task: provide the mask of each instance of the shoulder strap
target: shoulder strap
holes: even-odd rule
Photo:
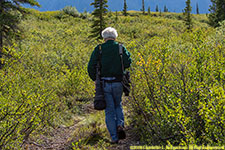
[[[100,56],[102,53],[102,51],[101,44],[99,44],[99,50]]]
[[[124,73],[124,69],[123,58],[123,46],[120,42],[119,47],[119,52],[121,60],[122,70]]]
[[[121,44],[119,44],[119,54],[122,55],[123,53],[123,45]]]
[[[102,61],[101,60],[102,50],[101,44],[100,43],[98,47],[99,51],[98,62]]]
[[[99,78],[101,73],[100,71],[101,69],[101,61],[102,51],[101,44],[99,44],[99,54],[98,59],[97,66],[96,70],[97,68],[97,72],[96,72]]]

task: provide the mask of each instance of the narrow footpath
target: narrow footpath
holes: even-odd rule
[[[85,143],[87,147],[82,147],[82,144],[76,147],[74,147],[74,142],[78,141],[84,137],[81,136],[89,137],[93,136],[93,132],[80,133],[76,134],[75,131],[79,131],[84,127],[83,122],[85,122],[88,117],[74,117],[74,122],[72,126],[67,127],[63,126],[59,126],[58,128],[52,129],[44,134],[39,135],[37,139],[35,140],[30,139],[24,144],[23,149],[28,150],[81,150],[86,150],[89,143]],[[109,137],[101,137],[97,140],[101,140],[104,141],[103,145],[99,149],[99,143],[95,141],[95,142],[90,145],[91,149],[95,149],[100,150],[98,149],[119,150],[129,150],[131,145],[137,145],[139,144],[137,135],[135,134],[133,129],[130,125],[125,128],[126,130],[126,135],[127,135],[126,139],[119,141],[119,144],[110,144],[110,142]],[[91,116],[96,114],[99,112],[94,110],[92,105],[90,104],[89,104],[83,107],[88,110],[86,110],[87,116],[89,112]],[[106,125],[102,124],[103,127],[105,132],[107,132]]]

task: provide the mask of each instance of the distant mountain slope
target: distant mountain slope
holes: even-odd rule
[[[43,11],[48,11],[59,10],[69,5],[74,6],[78,9],[79,12],[83,12],[85,10],[91,12],[93,9],[93,7],[89,5],[95,0],[36,0],[43,6],[40,8],[34,8]],[[145,5],[146,11],[150,5],[151,11],[155,11],[156,6],[157,4],[162,11],[163,11],[165,4],[171,13],[172,12],[182,12],[182,11],[185,7],[185,1],[187,0],[145,0]],[[191,0],[192,9],[192,13],[196,13],[196,5],[198,2],[200,14],[201,13],[208,13],[209,6],[212,2],[209,0]],[[123,8],[123,0],[108,0],[109,10],[114,11],[121,11]],[[140,10],[142,6],[142,0],[127,0],[128,10]]]

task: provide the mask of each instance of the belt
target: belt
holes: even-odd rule
[[[105,82],[110,82],[108,83],[117,82],[121,82],[121,80],[116,78],[117,77],[101,77],[101,81],[102,80]]]

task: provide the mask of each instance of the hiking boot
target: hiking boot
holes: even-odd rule
[[[125,139],[126,138],[126,134],[123,127],[122,126],[118,126],[117,129],[118,140],[119,139]]]

